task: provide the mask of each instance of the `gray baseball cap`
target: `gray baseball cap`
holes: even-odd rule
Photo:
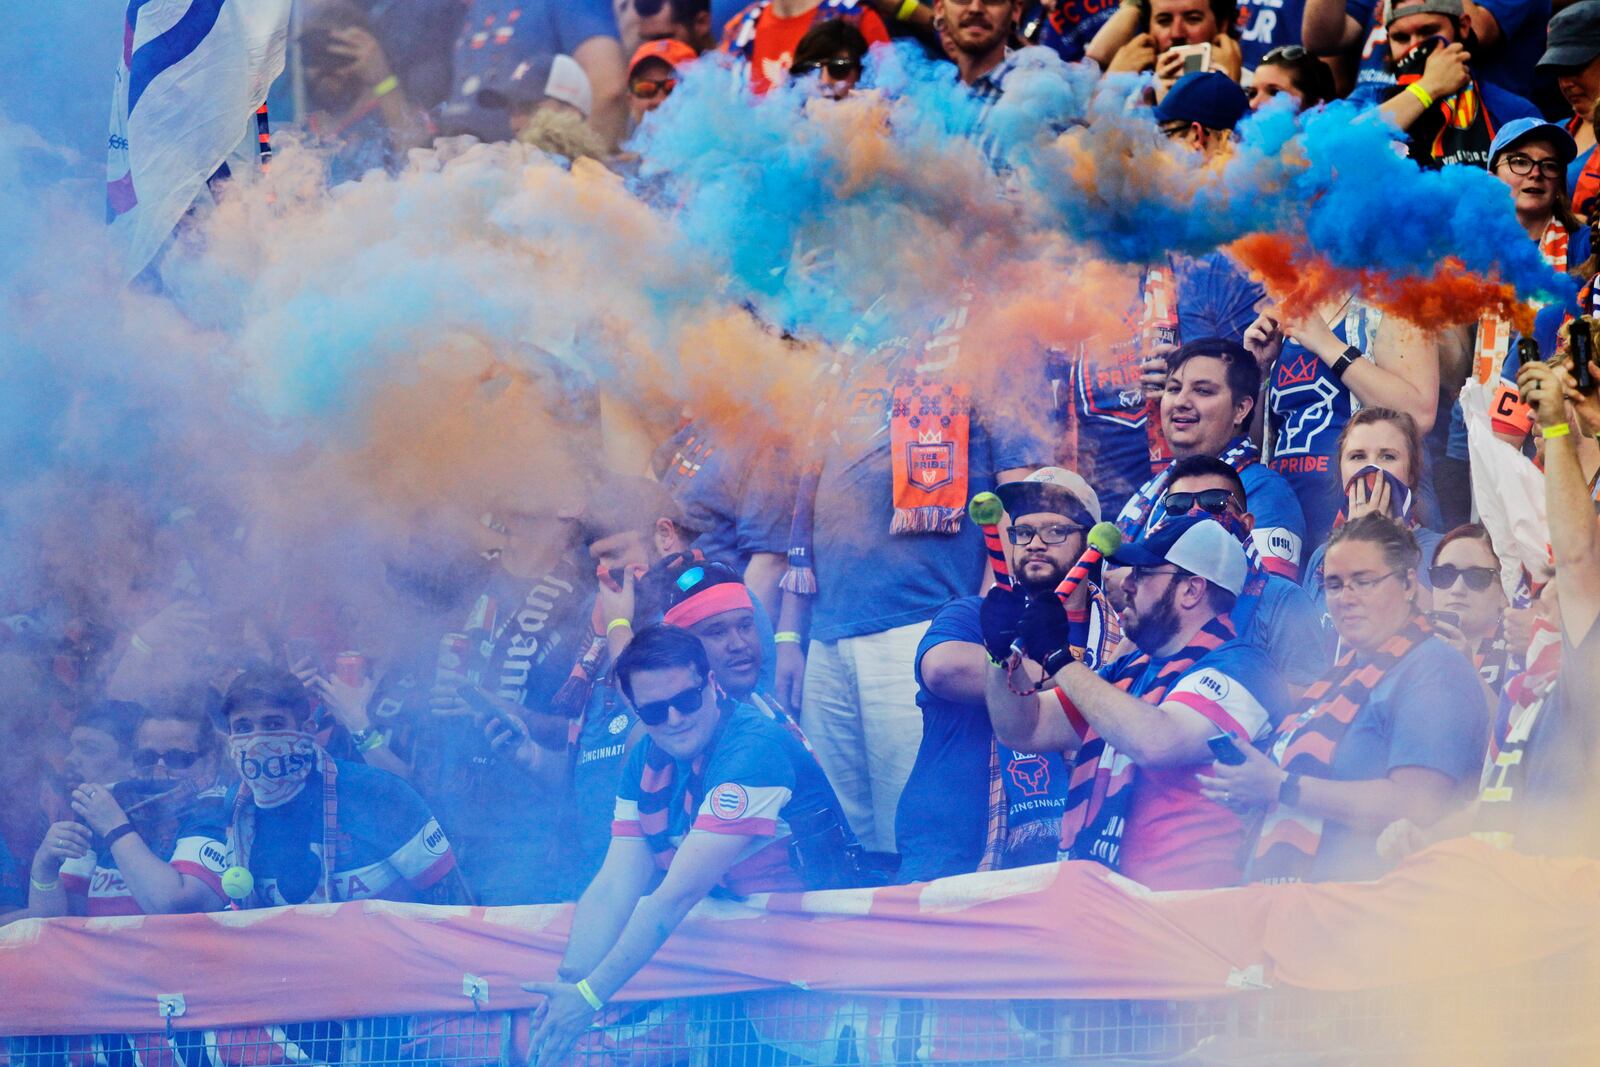
[[[1600,53],[1600,0],[1580,0],[1557,13],[1548,23],[1546,51],[1536,65],[1537,68],[1577,68],[1585,66]]]
[[[1385,5],[1384,26],[1392,25],[1396,20],[1413,15],[1430,13],[1443,15],[1454,18],[1458,18],[1464,15],[1464,7],[1461,0],[1389,0]]]

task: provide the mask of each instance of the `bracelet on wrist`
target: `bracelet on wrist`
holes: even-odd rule
[[[33,890],[42,893],[52,892],[60,887],[61,883],[59,877],[54,880],[47,883],[43,883],[35,879],[30,876],[30,885]]]
[[[126,821],[103,836],[102,841],[105,848],[109,850],[122,837],[135,833],[135,829],[131,821]]]
[[[1420,82],[1414,82],[1407,87],[1406,91],[1410,94],[1426,109],[1431,108],[1434,103],[1434,98],[1421,86]]]
[[[921,6],[920,0],[903,0],[896,12],[894,17],[896,21],[905,22],[909,21]]]
[[[392,92],[398,87],[399,83],[397,77],[391,74],[373,87],[372,94],[372,99],[380,99]]]
[[[1541,435],[1545,440],[1550,440],[1568,436],[1571,432],[1570,424],[1566,422],[1562,422],[1549,426],[1541,427]]]
[[[598,1011],[604,1007],[604,1003],[592,989],[587,978],[575,982],[575,987],[593,1010]]]
[[[631,620],[624,618],[617,618],[612,620],[607,624],[606,631],[606,636],[610,636],[617,629],[627,627],[631,632],[632,628]]]
[[[369,728],[368,729],[352,732],[351,736],[359,753],[366,753],[376,749],[385,744],[388,738],[385,731]]]
[[[779,631],[774,634],[773,640],[777,644],[783,644],[787,643],[798,644],[802,643],[801,635],[797,632],[793,631]]]

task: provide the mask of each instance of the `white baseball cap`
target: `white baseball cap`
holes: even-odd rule
[[[1074,472],[1057,467],[1045,467],[1037,470],[1024,479],[999,485],[994,491],[1011,517],[1041,512],[1059,513],[1083,521],[1080,512],[1087,514],[1089,521],[1083,524],[1089,527],[1102,520],[1102,509],[1096,493],[1083,478]]]
[[[1112,563],[1122,566],[1153,566],[1168,563],[1199,576],[1237,596],[1241,594],[1248,576],[1249,566],[1245,551],[1235,536],[1209,516],[1183,516],[1161,526],[1140,540],[1125,544],[1109,558]]]

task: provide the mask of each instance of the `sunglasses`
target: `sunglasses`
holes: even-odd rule
[[[1216,488],[1193,492],[1168,492],[1163,500],[1164,509],[1169,516],[1178,517],[1187,515],[1196,507],[1210,514],[1217,515],[1225,514],[1235,502],[1235,497],[1231,489]]]
[[[820,69],[825,70],[833,80],[842,80],[859,72],[860,66],[856,60],[838,58],[818,63],[807,63],[794,66],[791,70],[791,75],[797,79],[814,73]]]
[[[1469,590],[1479,592],[1486,591],[1498,577],[1498,571],[1492,567],[1459,567],[1447,564],[1435,564],[1429,568],[1429,576],[1432,586],[1437,589],[1446,589],[1454,586],[1459,579],[1464,579]]]
[[[676,78],[666,78],[657,80],[647,79],[639,79],[631,82],[630,91],[634,97],[643,100],[655,99],[658,95],[664,96],[669,95],[676,86]]]
[[[1261,62],[1268,63],[1278,60],[1293,63],[1305,59],[1310,53],[1301,45],[1285,45],[1273,49],[1264,55]]]
[[[636,704],[635,710],[640,720],[648,726],[660,726],[667,721],[670,711],[675,708],[683,715],[693,714],[701,710],[704,702],[705,681],[701,680],[694,685],[662,700]]]
[[[1023,546],[1031,543],[1036,536],[1046,545],[1055,545],[1062,544],[1072,536],[1083,531],[1083,527],[1071,524],[1052,524],[1038,527],[1027,525],[1014,525],[1008,528],[1007,535],[1013,546]]]
[[[164,763],[168,769],[178,771],[185,770],[193,766],[199,757],[199,753],[185,750],[168,750],[162,753],[152,749],[137,749],[132,754],[132,761],[136,768],[151,769],[158,763]]]

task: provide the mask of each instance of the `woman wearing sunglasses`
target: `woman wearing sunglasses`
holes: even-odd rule
[[[1510,675],[1521,669],[1520,657],[1511,649],[1505,629],[1510,606],[1501,582],[1501,567],[1485,527],[1471,523],[1452,530],[1441,539],[1428,572],[1433,588],[1433,610],[1428,616],[1436,633],[1474,663],[1492,706],[1498,702],[1499,693]]]
[[[840,99],[849,95],[859,82],[868,46],[866,38],[854,24],[845,19],[832,19],[814,23],[796,46],[789,76],[797,81],[817,75],[820,87],[827,95]]]
[[[137,778],[112,785],[85,783],[74,790],[70,803],[83,823],[53,825],[34,862],[28,914],[36,916],[161,914],[216,910],[227,904],[220,878],[226,866],[224,792],[217,784],[217,746],[214,732],[202,718],[165,709],[146,713],[135,732],[131,759]]]
[[[1260,812],[1264,819],[1249,874],[1254,881],[1363,880],[1382,873],[1376,846],[1379,833],[1398,817],[1425,828],[1469,801],[1479,778],[1488,741],[1489,718],[1482,689],[1468,660],[1432,632],[1418,605],[1420,549],[1410,529],[1384,515],[1370,512],[1336,529],[1328,545],[1325,581],[1329,608],[1344,651],[1327,674],[1306,692],[1296,713],[1284,721],[1268,756],[1240,744],[1244,762],[1233,767],[1218,763],[1200,779],[1207,797],[1239,810]]]

